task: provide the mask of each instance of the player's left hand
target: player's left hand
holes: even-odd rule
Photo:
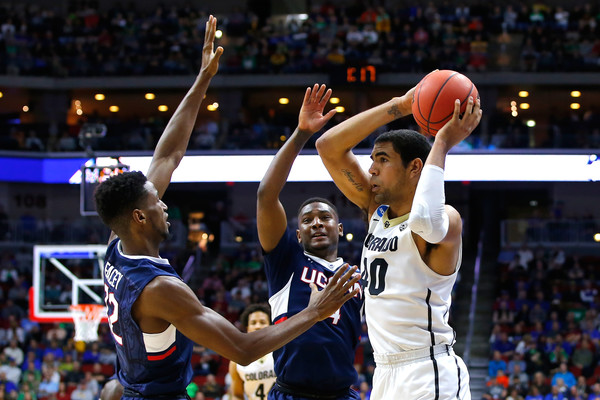
[[[200,75],[207,75],[211,78],[217,74],[219,60],[224,51],[221,46],[217,47],[216,51],[213,51],[214,47],[214,42],[216,31],[217,19],[211,15],[206,23],[205,33],[205,37],[202,54],[202,63]]]
[[[308,87],[306,90],[302,106],[299,115],[299,121],[298,128],[299,132],[305,133],[311,135],[317,132],[335,115],[336,111],[335,109],[330,110],[327,114],[323,115],[324,109],[327,104],[332,93],[331,89],[326,89],[326,85],[321,85],[315,84],[313,88]]]
[[[444,141],[448,150],[468,137],[478,125],[482,116],[482,111],[479,97],[476,101],[470,96],[465,111],[461,119],[460,114],[460,100],[456,98],[455,102],[454,111],[452,119],[439,130],[435,138],[436,141]]]

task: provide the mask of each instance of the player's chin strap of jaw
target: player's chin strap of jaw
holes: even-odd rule
[[[428,242],[434,244],[441,242],[447,235],[449,227],[449,218],[445,208],[444,177],[444,170],[438,166],[430,165],[424,165],[416,190],[408,222],[409,228]]]

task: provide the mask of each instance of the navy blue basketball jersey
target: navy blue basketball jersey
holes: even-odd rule
[[[357,373],[353,364],[361,330],[361,312],[363,301],[362,288],[360,293],[345,303],[340,310],[330,317],[316,324],[304,333],[278,350],[274,351],[275,371],[279,381],[293,386],[317,389],[326,392],[333,392],[348,388],[357,381]],[[303,310],[308,304],[311,291],[309,284],[313,282],[321,289],[325,287],[328,281],[343,264],[341,257],[333,263],[305,253],[293,231],[287,229],[276,248],[265,256],[265,268],[269,289],[269,302],[272,308],[272,319],[275,324],[281,322]]]
[[[103,276],[105,292],[105,300],[110,327],[116,347],[117,358],[116,373],[121,384],[127,389],[137,392],[143,396],[183,393],[192,378],[191,356],[194,343],[170,325],[164,332],[154,334],[143,333],[131,315],[133,305],[147,284],[159,276],[171,276],[181,279],[166,259],[144,256],[134,256],[124,255],[121,249],[121,241],[117,238],[110,243],[107,249]]]

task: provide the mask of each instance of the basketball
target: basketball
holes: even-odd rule
[[[465,110],[470,95],[476,100],[479,96],[477,89],[470,79],[464,75],[455,71],[449,70],[439,70],[426,75],[417,85],[413,96],[412,107],[412,112],[415,120],[422,130],[422,133],[435,136],[440,129],[451,119],[454,111],[454,103],[456,99],[460,99],[461,103],[460,113],[462,114]]]

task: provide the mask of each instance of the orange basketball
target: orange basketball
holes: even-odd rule
[[[439,70],[431,73],[424,77],[416,87],[413,98],[412,107],[412,112],[415,120],[421,128],[423,133],[435,136],[440,129],[452,118],[455,100],[460,98],[461,104],[460,113],[464,113],[470,95],[475,99],[479,98],[478,90],[469,78],[460,73],[450,70]]]

